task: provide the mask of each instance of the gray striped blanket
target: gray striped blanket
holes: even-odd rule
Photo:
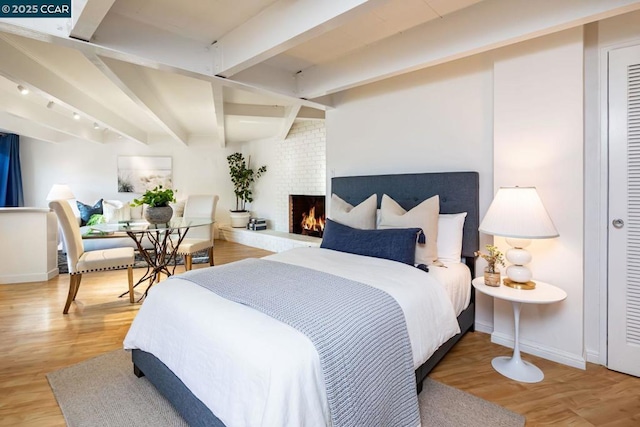
[[[178,276],[208,289],[225,298],[254,308],[294,328],[308,336],[317,349],[325,381],[331,419],[333,427],[354,426],[414,427],[420,423],[411,348],[403,312],[395,300],[385,292],[370,286],[319,271],[268,260],[249,259],[215,268],[194,270]]]

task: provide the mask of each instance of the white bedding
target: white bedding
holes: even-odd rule
[[[248,307],[226,300],[199,286],[175,276],[152,288],[124,341],[125,349],[140,349],[154,354],[204,403],[228,426],[328,426],[330,421],[319,357],[312,343],[306,336],[292,328]],[[431,274],[396,262],[316,248],[299,248],[270,256],[265,259],[304,266],[362,282],[386,291],[398,302],[404,312],[412,348],[414,367],[420,366],[440,345],[459,332],[455,310],[445,287],[434,279],[439,274]]]

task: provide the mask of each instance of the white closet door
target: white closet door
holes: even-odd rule
[[[616,49],[609,54],[609,234],[608,318],[608,368],[640,377],[640,46]]]

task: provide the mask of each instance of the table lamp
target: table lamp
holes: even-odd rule
[[[531,281],[532,275],[530,269],[526,266],[532,259],[531,255],[525,248],[530,245],[532,239],[539,239],[557,237],[558,233],[537,192],[535,187],[501,187],[498,191],[479,227],[479,231],[488,234],[505,237],[507,244],[512,247],[506,252],[506,259],[513,264],[506,269],[507,277],[502,282],[507,286],[519,289],[535,289],[535,283]]]
[[[54,184],[50,190],[46,198],[47,201],[58,200],[68,200],[76,198],[71,191],[68,185],[64,184]]]

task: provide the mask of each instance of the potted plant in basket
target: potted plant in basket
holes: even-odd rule
[[[505,266],[502,252],[494,245],[486,245],[486,248],[489,254],[485,254],[479,251],[475,252],[475,256],[480,256],[486,260],[488,264],[484,271],[484,281],[485,285],[495,287],[500,286],[500,270],[496,267],[496,263]]]
[[[151,190],[148,190],[139,198],[133,200],[130,205],[133,207],[145,204],[148,205],[144,215],[146,220],[150,223],[154,224],[163,223],[168,223],[173,215],[173,211],[169,203],[176,201],[174,194],[174,190],[170,189],[164,189],[162,185],[160,185]]]
[[[267,167],[263,166],[255,171],[250,167],[250,157],[248,162],[245,161],[244,156],[240,153],[235,153],[228,156],[227,159],[229,165],[231,181],[234,187],[234,193],[236,197],[236,209],[230,211],[231,221],[231,226],[236,228],[245,227],[249,223],[250,214],[246,209],[246,203],[253,201],[251,186],[259,177],[267,171]]]

